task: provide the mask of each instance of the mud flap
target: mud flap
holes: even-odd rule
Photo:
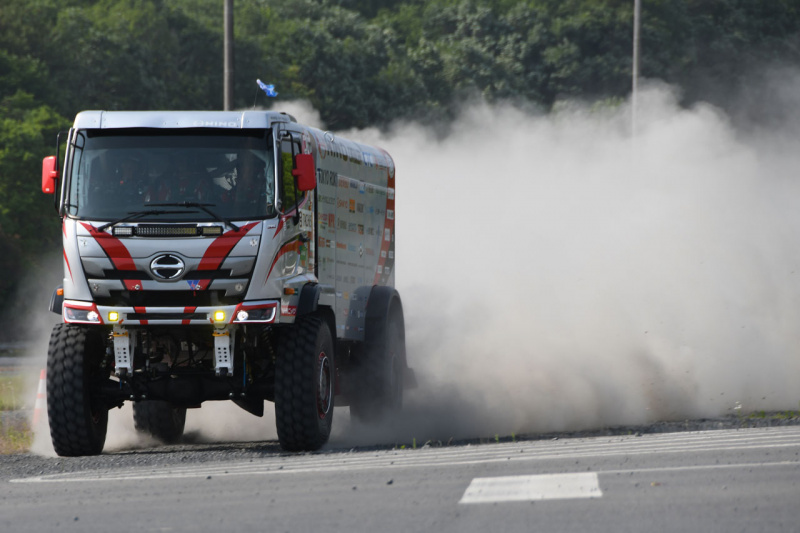
[[[264,400],[260,398],[248,397],[232,399],[233,403],[244,410],[256,416],[260,417],[264,417]]]

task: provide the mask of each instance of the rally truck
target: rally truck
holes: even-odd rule
[[[47,409],[55,453],[68,456],[100,454],[105,444],[109,410],[131,401],[135,428],[167,444],[181,440],[188,408],[199,408],[204,401],[229,400],[254,415],[263,416],[265,401],[274,402],[277,432],[282,449],[293,451],[317,450],[329,439],[335,405],[349,405],[351,415],[366,423],[386,419],[402,408],[403,390],[415,381],[406,359],[404,317],[401,299],[395,288],[395,165],[388,152],[297,123],[289,114],[254,110],[241,112],[83,111],[67,134],[63,164],[53,155],[43,160],[42,191],[51,195],[62,222],[64,279],[51,298],[50,310],[63,316],[50,336],[47,365]]]

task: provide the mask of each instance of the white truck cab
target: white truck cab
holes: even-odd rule
[[[279,442],[287,450],[316,450],[329,439],[334,405],[350,405],[353,414],[366,422],[389,416],[401,407],[404,387],[415,384],[406,360],[402,303],[394,285],[395,241],[395,166],[388,152],[298,124],[290,115],[274,112],[126,112],[86,111],[78,114],[67,136],[65,157],[60,167],[55,155],[43,159],[42,191],[53,195],[63,225],[64,279],[51,301],[51,310],[64,318],[52,333],[48,355],[48,411],[54,448],[59,455],[100,454],[104,445],[109,409],[132,400],[136,428],[168,443],[182,437],[186,411],[210,400],[231,400],[254,415],[263,416],[264,400],[274,401]]]

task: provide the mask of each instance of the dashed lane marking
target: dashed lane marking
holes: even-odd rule
[[[564,474],[526,475],[479,478],[473,479],[460,500],[459,504],[472,504],[506,502],[595,498],[602,498],[602,492],[599,486],[597,473],[566,473]]]

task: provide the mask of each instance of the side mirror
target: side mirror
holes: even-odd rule
[[[56,180],[60,177],[57,167],[57,160],[56,156],[48,156],[43,159],[42,166],[42,192],[46,194],[54,194],[56,190]]]
[[[299,154],[295,156],[295,169],[292,170],[292,174],[297,178],[297,189],[302,192],[313,190],[316,186],[316,174],[313,154]]]

